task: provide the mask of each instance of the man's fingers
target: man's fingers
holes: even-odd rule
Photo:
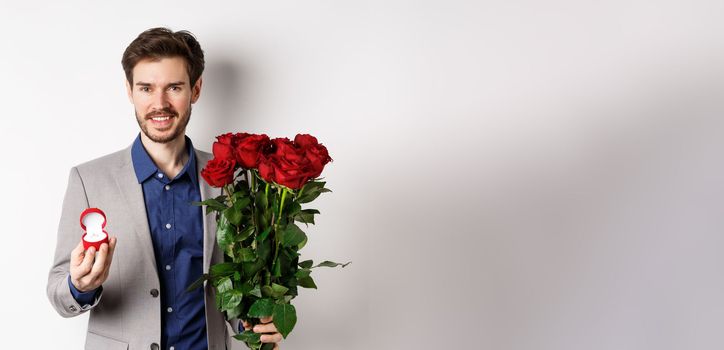
[[[243,326],[246,331],[251,330],[251,325],[247,321],[243,320],[242,321]]]
[[[280,333],[275,333],[273,334],[265,334],[260,337],[260,341],[263,343],[277,343],[281,341],[282,337]]]
[[[273,318],[272,316],[268,316],[266,317],[262,317],[260,318],[260,322],[265,324],[268,323],[272,322]]]
[[[256,325],[253,329],[255,333],[274,333],[278,331],[273,323],[264,323],[266,324],[260,324]]]
[[[100,249],[96,255],[95,261],[92,268],[91,273],[91,277],[95,277],[101,275],[105,272],[106,266],[106,261],[109,249],[108,244],[104,243],[100,245]]]
[[[72,250],[71,255],[71,263],[73,266],[77,266],[83,261],[84,255],[83,253],[84,251],[82,239],[77,246]]]
[[[82,261],[79,265],[79,270],[81,273],[81,275],[77,277],[80,278],[86,275],[91,271],[93,264],[95,253],[95,248],[93,247],[89,247],[89,249],[85,251],[85,255]]]

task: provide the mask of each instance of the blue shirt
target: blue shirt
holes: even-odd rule
[[[172,346],[176,349],[208,349],[207,341],[204,296],[202,287],[186,293],[186,288],[202,275],[203,243],[203,234],[202,207],[191,205],[191,201],[201,201],[197,173],[195,154],[190,138],[185,137],[188,160],[181,172],[172,179],[158,169],[144,148],[139,134],[132,146],[132,162],[138,181],[142,186],[148,221],[151,234],[160,283],[162,326],[161,344],[163,349],[168,349]],[[79,304],[90,304],[94,300],[95,291],[80,294],[71,283],[70,288]]]

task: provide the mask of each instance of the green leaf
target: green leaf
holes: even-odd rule
[[[240,212],[245,208],[251,203],[251,199],[248,197],[241,197],[243,198],[235,199],[234,206],[235,209]],[[239,193],[241,192],[236,192]]]
[[[222,311],[226,310],[230,310],[234,308],[239,305],[242,299],[243,294],[239,290],[232,289],[224,293],[221,293],[221,307]]]
[[[281,268],[280,257],[276,257],[278,258],[274,261],[272,268],[272,275],[275,277],[279,277],[282,275],[281,272]]]
[[[268,227],[258,236],[258,240],[261,242],[263,242],[268,236],[271,231],[271,227],[272,226]]]
[[[315,224],[314,220],[314,216],[315,214],[319,214],[319,211],[315,209],[304,209],[306,210],[302,210],[295,215],[293,216],[295,220],[306,224]]]
[[[277,329],[279,333],[281,333],[285,339],[293,329],[296,323],[297,319],[296,315],[296,311],[293,305],[289,304],[278,304],[274,305],[273,316],[273,322]]]
[[[263,297],[262,296],[261,291],[259,285],[255,285],[253,289],[250,290],[248,294],[251,295],[255,296],[259,298]]]
[[[305,288],[312,288],[317,289],[317,287],[314,281],[311,276],[307,276],[298,279],[298,285]]]
[[[300,250],[307,244],[308,240],[307,236],[305,236],[304,240],[297,245],[297,250]]]
[[[290,216],[294,216],[301,212],[301,205],[297,202],[292,201],[288,206],[289,207],[286,211],[287,215]]]
[[[242,262],[248,262],[253,261],[256,259],[256,255],[252,248],[242,248],[238,251],[238,255],[241,259]]]
[[[310,276],[311,270],[307,268],[303,268],[305,269],[300,269],[296,271],[295,276],[295,277],[300,278]]]
[[[252,304],[246,316],[253,317],[258,317],[256,318],[266,317],[272,315],[274,310],[274,303],[272,299],[263,298],[265,299],[259,299]]]
[[[244,240],[250,236],[255,230],[255,226],[251,225],[245,229],[237,236],[236,241],[239,242]]]
[[[198,206],[206,205],[207,207],[217,211],[222,211],[226,209],[228,207],[223,203],[223,199],[220,201],[218,197],[216,198],[212,198],[204,200],[205,201],[198,202],[194,201],[190,203],[193,205]],[[221,196],[224,197],[226,196]]]
[[[271,297],[273,293],[273,291],[270,286],[269,286],[266,285],[261,287],[261,292],[263,297]]]
[[[346,267],[349,263],[350,265],[351,261],[343,264],[330,261],[325,261],[311,268],[322,267],[334,267],[339,266]]]
[[[227,319],[231,319],[236,318],[241,315],[242,311],[242,307],[241,304],[240,304],[235,307],[231,309],[226,311],[227,315]]]
[[[223,216],[227,218],[229,222],[233,224],[238,226],[240,223],[242,218],[242,214],[240,210],[236,210],[236,208],[232,207],[227,209],[223,211]]]
[[[306,234],[294,223],[289,223],[284,229],[282,233],[281,242],[285,247],[295,246],[302,242],[306,238]]]
[[[267,260],[271,254],[272,248],[272,244],[273,244],[272,240],[266,240],[258,242],[257,243],[256,253],[260,259],[264,261],[268,261]]]
[[[208,280],[211,276],[208,274],[202,274],[202,276],[196,280],[190,285],[189,285],[185,291],[187,293],[192,291],[203,286],[204,281]]]
[[[236,272],[237,264],[229,262],[225,263],[222,263],[211,265],[210,272],[211,276],[216,277],[227,276],[231,275]]]
[[[233,337],[238,340],[249,343],[256,344],[260,342],[260,336],[263,334],[259,333],[255,333],[251,331],[245,331],[241,333],[233,336]]]
[[[265,195],[264,191],[259,191],[256,195],[255,200],[257,207],[263,209],[267,208],[268,204],[268,200],[266,195]]]
[[[217,241],[219,246],[222,250],[226,250],[227,246],[233,242],[233,237],[236,231],[235,227],[230,223],[226,215],[221,215],[219,221],[217,228]]]
[[[230,278],[228,277],[224,277],[217,282],[216,287],[218,293],[224,293],[232,289],[233,289],[233,284]]]
[[[313,264],[313,260],[304,260],[306,261],[299,262],[298,265],[299,267],[304,268],[310,268]]]
[[[271,286],[273,292],[273,296],[276,297],[280,297],[284,295],[289,289],[287,287],[274,283],[272,283]]]
[[[264,261],[260,259],[256,260],[251,262],[243,262],[242,265],[242,269],[245,277],[246,275],[248,279],[252,276],[262,268],[264,267]]]
[[[263,343],[261,348],[259,349],[262,350],[274,350],[275,343]]]
[[[321,193],[325,192],[329,192],[329,190],[324,188],[325,182],[312,181],[304,185],[301,191],[300,190],[301,195],[296,198],[299,203],[307,203],[312,201],[318,197]]]

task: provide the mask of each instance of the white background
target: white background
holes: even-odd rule
[[[87,1],[3,2],[0,6],[0,148],[3,153],[0,273],[4,348],[80,349],[83,345],[87,316],[64,320],[55,313],[44,294],[69,167],[128,146],[139,131],[125,93],[120,54],[141,31],[157,26],[191,30],[201,42],[207,62],[201,99],[195,106],[188,132],[197,147],[209,150],[215,135],[231,130],[293,137],[298,131],[314,134],[329,148],[334,161],[324,172],[332,192],[313,203],[322,213],[302,255],[317,260],[354,261],[346,268],[314,271],[319,290],[303,290],[296,303],[300,322],[281,349],[658,349],[720,349],[724,347],[724,162],[723,158],[724,2],[711,0],[541,1],[525,0],[463,1],[161,1],[100,3]]]

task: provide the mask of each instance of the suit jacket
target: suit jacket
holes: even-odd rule
[[[160,287],[142,188],[134,173],[130,145],[125,149],[79,165],[71,169],[59,224],[54,262],[48,276],[47,291],[50,302],[62,317],[74,317],[90,310],[85,349],[158,349],[161,337],[161,303],[158,291]],[[103,284],[100,296],[93,305],[83,307],[76,302],[71,293],[68,283],[70,253],[79,242],[83,232],[79,222],[80,212],[89,207],[100,207],[107,216],[106,232],[118,238],[108,278]],[[207,333],[209,349],[224,349],[229,347],[229,330],[221,312],[216,308],[214,291],[210,285],[205,285],[205,294]],[[210,264],[222,262],[223,256],[216,242],[216,223],[213,217],[203,216],[204,235],[203,270],[207,274]],[[205,181],[201,181],[200,171],[213,156],[209,153],[193,149],[196,154],[201,200],[221,195],[221,189],[210,187]]]

